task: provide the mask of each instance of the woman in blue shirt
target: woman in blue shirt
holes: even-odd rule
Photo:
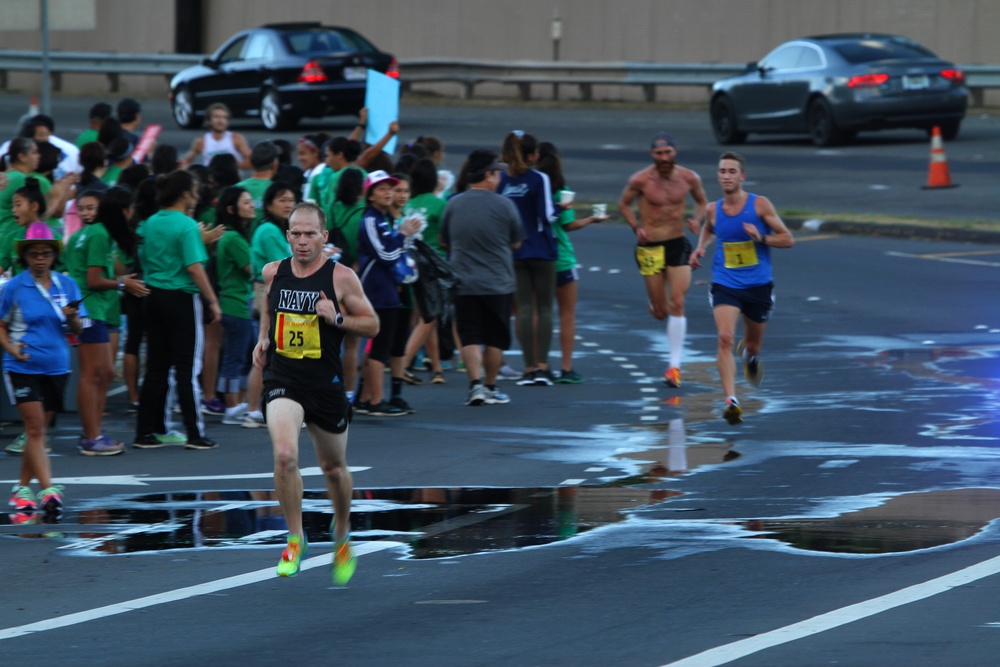
[[[10,503],[16,511],[12,519],[23,524],[36,520],[35,513],[40,506],[48,519],[57,521],[62,511],[62,487],[52,484],[49,460],[45,448],[46,428],[56,412],[61,410],[66,382],[70,372],[70,352],[64,331],[79,333],[82,328],[81,315],[86,316],[79,288],[71,278],[53,272],[52,267],[62,249],[61,241],[55,240],[45,222],[36,222],[28,227],[25,240],[16,241],[15,250],[26,270],[6,283],[0,293],[0,344],[5,352],[2,360],[6,382],[24,424],[27,440],[24,448],[19,480],[13,487]],[[30,487],[32,479],[38,479],[42,491],[36,496]],[[15,199],[22,195],[23,187],[15,195]]]

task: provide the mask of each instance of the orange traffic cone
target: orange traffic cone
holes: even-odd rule
[[[924,189],[937,189],[958,187],[957,184],[952,183],[939,126],[935,126],[932,131],[929,173],[927,185],[921,187]]]
[[[38,98],[33,96],[30,100],[28,112],[27,113],[30,118],[39,114]]]

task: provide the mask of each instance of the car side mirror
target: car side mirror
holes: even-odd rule
[[[755,61],[746,62],[745,73],[749,73],[757,71],[758,67],[758,63]]]
[[[201,65],[214,69],[218,67],[218,63],[210,57],[206,57],[201,60]]]

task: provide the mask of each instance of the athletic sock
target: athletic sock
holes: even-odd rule
[[[684,341],[686,334],[687,317],[681,317],[669,316],[668,318],[666,331],[670,348],[669,357],[669,367],[674,368],[680,368]]]
[[[402,378],[393,377],[391,380],[391,396],[394,397],[401,396],[403,382]]]

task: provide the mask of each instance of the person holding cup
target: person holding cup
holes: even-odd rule
[[[567,188],[558,150],[551,142],[540,142],[539,147],[539,157],[536,166],[538,171],[548,176],[552,187],[563,209],[553,227],[558,249],[556,264],[556,299],[558,306],[560,326],[561,371],[554,381],[561,384],[579,384],[584,380],[573,368],[572,361],[575,337],[575,310],[578,297],[578,285],[579,275],[576,266],[577,262],[573,246],[567,232],[578,230],[592,223],[602,222],[608,219],[605,204],[595,204],[592,215],[578,219],[572,206],[575,193]]]

